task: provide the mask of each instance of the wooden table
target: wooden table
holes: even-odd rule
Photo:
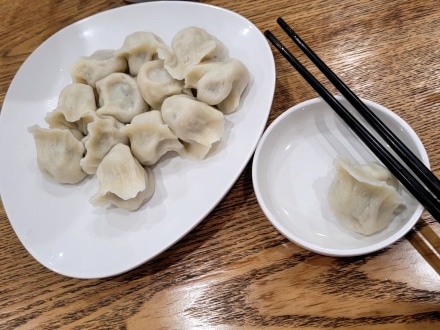
[[[440,329],[440,255],[429,247],[429,241],[438,251],[440,247],[439,226],[427,212],[423,214],[415,230],[387,249],[367,256],[344,259],[321,256],[303,249],[290,242],[275,230],[260,210],[252,188],[250,163],[225,198],[200,225],[171,248],[153,260],[123,275],[101,280],[82,280],[63,277],[44,268],[27,253],[12,230],[3,207],[0,202],[0,329],[48,329],[63,328],[140,329],[274,329],[359,328],[380,329]],[[262,31],[269,28],[286,41],[275,20],[282,15],[359,96],[381,103],[394,111],[411,125],[418,134],[428,150],[433,171],[440,176],[440,76],[440,7],[435,0],[413,1],[360,0],[356,1],[321,0],[295,1],[286,0],[258,1],[212,0],[203,2],[233,10],[254,22]],[[104,10],[125,5],[124,0],[16,1],[0,0],[1,64],[0,101],[4,100],[11,79],[25,59],[41,42],[60,29],[80,19]],[[315,93],[279,54],[275,54],[278,81],[269,123],[293,104],[315,97]]]

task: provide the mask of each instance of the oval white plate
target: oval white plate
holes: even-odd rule
[[[370,236],[361,235],[344,228],[331,212],[327,204],[327,191],[335,175],[333,161],[339,156],[347,156],[355,162],[362,164],[378,160],[373,154],[351,131],[328,105],[320,97],[299,104],[288,110],[274,120],[263,135],[256,150],[253,162],[253,182],[257,198],[262,210],[275,227],[286,237],[300,246],[323,255],[338,256],[352,256],[370,253],[381,249],[391,244],[406,234],[418,220],[424,209],[404,188],[402,194],[406,208],[385,230]],[[425,164],[429,166],[428,156],[420,140],[412,129],[398,116],[382,106],[370,101],[364,100],[369,107],[396,133]],[[346,100],[338,97],[342,104],[363,122]]]
[[[18,237],[32,256],[49,269],[67,276],[81,278],[102,278],[125,272],[151,259],[175,243],[206,217],[233,185],[249,160],[265,127],[272,102],[275,85],[275,70],[272,52],[262,33],[249,21],[236,13],[213,6],[187,2],[152,2],[126,6],[95,15],[67,27],[52,36],[33,52],[18,71],[7,93],[0,118],[0,149],[2,157],[0,164],[0,191],[8,217]],[[206,159],[200,162],[169,156],[153,169],[158,183],[153,198],[136,213],[113,209],[93,208],[88,200],[97,190],[97,181],[93,178],[79,185],[68,186],[55,184],[45,179],[37,167],[35,147],[32,135],[27,132],[28,127],[35,124],[47,127],[43,117],[55,108],[60,90],[70,82],[69,68],[81,56],[88,55],[99,49],[119,48],[128,34],[141,30],[154,32],[168,43],[178,31],[189,26],[202,27],[225,43],[229,50],[229,56],[242,60],[251,73],[251,80],[237,112],[226,117],[226,131],[222,141]]]

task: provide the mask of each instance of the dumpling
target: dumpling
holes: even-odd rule
[[[382,230],[388,226],[394,217],[393,212],[402,204],[402,199],[398,191],[399,187],[399,183],[389,170],[381,165],[376,163],[370,163],[362,165],[352,164],[348,158],[342,157],[334,162],[336,166],[337,174],[329,189],[328,198],[329,206],[331,210],[340,220],[345,226],[358,233],[365,235],[370,235]]]
[[[199,159],[203,159],[209,151],[214,143],[220,141],[224,130],[224,117],[223,113],[216,109],[187,95],[175,95],[164,100],[162,107],[162,116],[164,121],[176,135],[180,139],[186,142],[185,145],[189,154]]]
[[[73,83],[66,86],[60,93],[57,108],[51,112],[45,117],[45,121],[48,123],[50,128],[61,128],[78,129],[82,134],[87,135],[87,125],[96,119],[96,102],[93,88],[91,86],[79,83]]]
[[[236,110],[239,104],[241,96],[249,82],[249,72],[245,65],[239,60],[233,58],[216,62],[207,62],[196,65],[189,71],[185,77],[185,88],[193,88],[197,90],[197,99],[211,105],[217,105],[217,108],[224,113],[230,113]]]
[[[202,28],[194,27],[188,27],[178,32],[171,41],[171,46],[172,50],[162,49],[158,49],[158,57],[165,61],[165,67],[173,78],[180,80],[184,79],[187,72],[195,65],[206,60],[218,60],[226,58],[227,54],[227,49],[222,42]]]
[[[181,94],[183,87],[183,81],[180,81],[173,78],[164,67],[164,60],[153,60],[143,64],[140,69],[137,76],[137,81],[141,94],[146,102],[154,109],[160,109],[163,101],[166,97],[173,95]]]
[[[167,49],[168,47],[159,36],[150,32],[139,31],[128,35],[125,39],[122,47],[116,52],[117,56],[122,57],[127,59],[130,75],[136,76],[140,68],[144,63],[153,59],[157,58],[158,49]]]
[[[74,82],[87,84],[95,88],[95,83],[112,73],[117,72],[125,72],[127,69],[127,63],[125,59],[115,56],[115,51],[107,49],[105,50],[99,50],[88,56],[80,57],[71,69],[71,75]]]
[[[104,158],[98,167],[96,174],[100,185],[97,193],[91,197],[90,202],[95,206],[103,206],[111,204],[123,209],[134,211],[140,207],[152,197],[155,187],[155,181],[151,169],[143,167],[132,155],[128,146],[123,144],[116,144]]]
[[[106,118],[97,118],[94,122],[89,124],[88,129],[89,133],[83,141],[86,151],[85,157],[80,161],[80,165],[85,172],[89,174],[94,174],[96,171],[100,163],[107,153],[117,144],[122,143],[128,145],[129,141],[127,136],[118,128],[120,124],[112,117],[108,117]]]
[[[95,112],[99,115],[109,115],[114,117],[119,121],[123,123],[129,123],[133,117],[143,112],[147,111],[149,107],[143,99],[138,87],[135,79],[129,75],[124,73],[113,73],[98,82],[97,81],[96,86],[99,97],[99,104],[100,108]]]
[[[91,86],[79,83],[73,83],[66,86],[60,93],[56,110],[57,109],[62,110],[67,121],[71,122],[75,122],[81,119],[84,114],[90,111],[96,111],[96,104],[94,92]]]
[[[180,142],[177,137],[164,122],[160,111],[154,110],[140,114],[133,118],[132,122],[120,130],[127,135],[130,141],[131,150],[134,155],[142,165],[153,165],[165,154],[171,151],[175,151],[179,153],[183,152],[183,146]]]
[[[71,184],[76,183],[83,179],[88,175],[80,168],[80,159],[83,157],[85,149],[83,145],[74,134],[71,130],[55,128],[49,129],[42,128],[35,124],[27,130],[33,134],[36,146],[37,158],[37,163],[41,171],[47,173],[58,183],[67,183]]]

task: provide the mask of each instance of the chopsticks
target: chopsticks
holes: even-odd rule
[[[364,118],[412,171],[412,173],[393,156],[371,133],[303,66],[281,42],[268,30],[264,33],[266,37],[273,45],[303,77],[364,143],[407,189],[425,208],[436,220],[440,222],[440,181],[406,146],[342,81],[306,44],[283,19],[279,18],[277,22],[296,44],[311,60],[329,80]]]
[[[413,246],[420,254],[431,266],[439,275],[440,273],[440,238],[436,232],[428,225],[427,225],[417,229],[413,227],[406,236],[408,240]]]

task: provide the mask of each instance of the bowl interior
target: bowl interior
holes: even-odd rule
[[[366,254],[383,248],[405,235],[418,220],[423,210],[422,206],[403,188],[402,192],[405,208],[392,222],[387,228],[380,232],[369,236],[358,234],[344,227],[328,208],[327,193],[335,174],[333,162],[338,156],[347,156],[354,162],[361,164],[378,161],[374,155],[351,131],[322,99],[316,98],[297,105],[280,115],[268,128],[261,139],[256,151],[253,163],[253,181],[258,201],[265,214],[275,227],[290,240],[303,247],[321,254],[335,256],[350,256]],[[363,100],[425,164],[429,166],[427,154],[420,140],[406,122],[387,109],[371,101]],[[351,106],[343,98],[338,99],[362,122]]]

